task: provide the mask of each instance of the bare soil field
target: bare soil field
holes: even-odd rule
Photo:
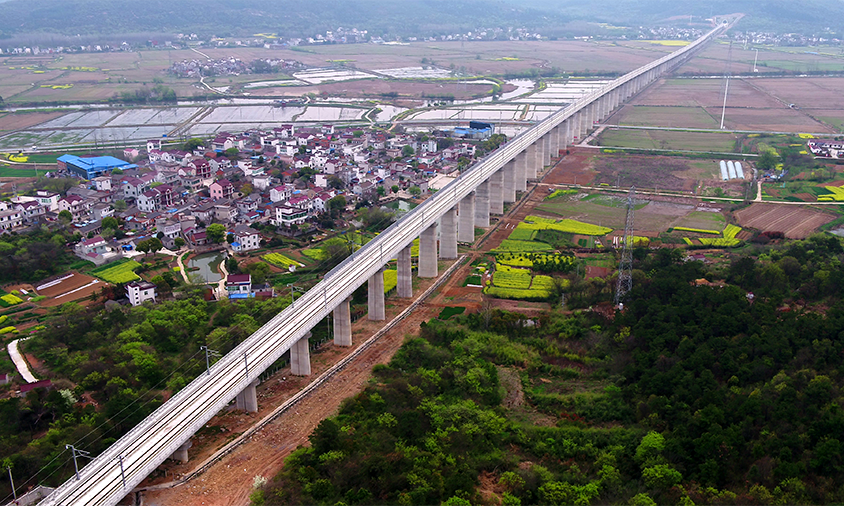
[[[610,119],[608,123],[617,125],[674,127],[708,129],[716,129],[719,125],[718,120],[710,115],[704,108],[697,106],[655,106],[623,105]]]
[[[695,181],[678,177],[677,173],[684,173],[691,168],[686,160],[673,157],[634,155],[611,155],[604,154],[596,158],[594,167],[598,174],[595,180],[596,184],[604,183],[615,186],[619,180],[622,187],[636,186],[638,188],[657,188],[665,190],[691,191],[694,187]]]
[[[733,73],[752,73],[754,60],[756,55],[754,49],[759,48],[758,59],[756,69],[761,74],[776,72],[789,72],[800,73],[808,71],[839,71],[844,70],[844,61],[837,57],[838,48],[831,48],[805,47],[772,48],[761,46],[748,47],[746,50],[734,43],[731,51],[728,43],[722,41],[717,44],[710,44],[681,68],[680,72],[684,74],[713,73],[723,73],[727,68],[727,63],[731,60],[730,69]]]
[[[844,109],[844,78],[827,77],[823,78],[788,78],[754,79],[753,84],[786,103],[793,103],[803,109],[816,107],[820,108],[837,110]]]
[[[663,79],[644,90],[631,100],[630,105],[717,107],[722,106],[725,83],[723,79]],[[759,91],[742,79],[732,79],[730,84],[728,104],[740,104],[745,107],[757,108],[786,107],[776,100]],[[753,79],[754,83],[761,80]]]
[[[28,113],[10,113],[0,117],[0,131],[10,131],[28,128],[61,116],[66,113],[60,112],[30,112]]]
[[[510,72],[520,72],[540,67],[557,67],[572,72],[585,71],[596,72],[625,72],[658,58],[661,53],[650,50],[619,46],[603,43],[571,41],[520,42],[514,41],[455,42],[443,41],[414,43],[404,46],[390,46],[369,44],[312,46],[298,50],[282,50],[273,53],[314,66],[327,66],[327,60],[350,60],[357,68],[373,70],[420,65],[422,57],[445,69],[452,65],[479,74],[502,74]]]
[[[595,151],[587,148],[569,147],[570,154],[561,159],[552,171],[544,178],[544,182],[548,184],[575,184],[590,185],[597,174],[593,166]]]
[[[49,297],[55,297],[62,294],[85,285],[93,281],[95,278],[75,272],[71,272],[68,274],[64,274],[46,279],[41,281],[34,287],[38,295]]]
[[[784,205],[761,203],[755,203],[750,206],[735,212],[734,214],[740,226],[753,228],[763,231],[772,231],[783,232],[786,237],[793,239],[803,239],[812,233],[820,226],[833,220],[836,216],[802,206]]]
[[[801,111],[786,108],[778,109],[747,109],[739,107],[732,107],[728,105],[725,116],[725,129],[798,133],[802,132],[819,133],[835,133],[835,130],[815,120]],[[707,111],[711,114],[720,116],[721,108],[708,108]]]
[[[326,94],[331,96],[348,97],[382,97],[395,93],[397,97],[414,98],[419,98],[435,96],[450,95],[457,99],[468,99],[492,92],[493,86],[489,84],[461,84],[454,82],[446,82],[394,80],[368,79],[364,80],[346,81],[307,86],[261,88],[250,90],[252,94],[283,97],[301,96],[308,93]],[[506,92],[516,88],[511,85],[503,85],[502,90]]]

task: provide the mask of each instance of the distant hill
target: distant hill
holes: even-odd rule
[[[374,35],[441,34],[474,29],[481,26],[515,26],[563,22],[561,15],[547,15],[535,9],[518,7],[498,0],[342,0],[274,0],[270,2],[256,2],[244,0],[9,0],[0,4],[0,32],[7,34],[47,32],[75,35],[150,32],[192,32],[221,35],[242,35],[268,31],[290,36],[310,35],[342,26],[370,30]]]
[[[533,8],[556,13],[572,19],[605,22],[626,26],[659,23],[674,19],[681,23],[690,16],[704,18],[720,14],[743,13],[747,15],[736,28],[740,30],[746,29],[773,30],[783,33],[792,31],[806,34],[819,33],[827,28],[838,33],[844,33],[844,2],[838,0],[629,0],[510,0],[515,4],[528,8]]]

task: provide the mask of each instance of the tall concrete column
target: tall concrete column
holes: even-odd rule
[[[437,227],[435,222],[420,234],[419,260],[418,263],[418,276],[421,278],[433,278],[437,277]]]
[[[564,124],[559,124],[556,128],[552,130],[550,140],[551,138],[551,158],[559,158],[562,141],[564,134]]]
[[[474,243],[475,203],[475,194],[470,194],[460,200],[459,208],[458,231],[458,242],[470,243]]]
[[[307,376],[311,374],[311,368],[309,354],[309,344],[308,339],[312,336],[311,332],[307,332],[304,336],[297,341],[290,349],[290,354],[291,374],[298,376]]]
[[[579,139],[579,143],[583,142],[587,136],[588,127],[589,123],[589,115],[588,106],[580,111],[580,120]]]
[[[517,155],[516,159],[515,182],[515,190],[524,192],[526,189],[526,172],[528,163],[530,163],[529,150],[523,151]]]
[[[540,156],[541,164],[537,168],[537,174],[543,171],[544,167],[550,164],[552,153],[551,141],[552,131],[542,136],[540,145],[541,151],[541,158]],[[534,178],[537,177],[535,173]]]
[[[188,451],[192,446],[192,442],[189,440],[183,444],[172,454],[171,458],[178,461],[182,463],[187,463],[189,460]]]
[[[397,297],[406,298],[412,297],[412,255],[411,251],[412,247],[412,242],[411,244],[399,251],[397,262]]]
[[[490,226],[490,200],[489,181],[487,180],[478,185],[475,190],[474,223],[476,227],[487,228]]]
[[[334,337],[334,346],[352,346],[352,327],[350,305],[351,297],[346,297],[333,311]]]
[[[502,173],[502,196],[503,202],[512,203],[516,201],[516,170],[518,155],[516,157],[505,164],[501,171]]]
[[[503,182],[504,170],[502,168],[491,175],[489,180],[490,186],[490,214],[503,215],[503,205],[504,201],[503,196]]]
[[[571,132],[572,144],[579,144],[581,138],[581,128],[580,128],[582,116],[580,110],[572,115],[573,121],[571,128]]]
[[[441,220],[440,237],[440,252],[439,257],[445,259],[456,259],[458,256],[458,241],[457,208],[456,206],[444,213]]]
[[[382,267],[368,279],[368,319],[374,321],[381,321],[386,319],[385,310],[384,277],[384,268]]]
[[[236,409],[251,412],[258,412],[258,407],[256,388],[258,384],[258,380],[256,379],[251,383],[242,391],[236,396]]]
[[[536,174],[540,171],[543,164],[543,142],[541,136],[539,139],[528,147],[527,153],[527,162],[525,166],[525,180],[532,180],[536,178]]]

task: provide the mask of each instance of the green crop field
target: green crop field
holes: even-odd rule
[[[116,263],[112,263],[90,271],[91,274],[105,281],[116,284],[129,282],[141,279],[134,271],[141,265],[133,260],[126,260]]]
[[[692,132],[680,131],[622,129],[612,129],[603,131],[599,139],[599,144],[603,146],[642,149],[653,149],[687,151],[724,152],[736,152],[736,135],[729,133]]]

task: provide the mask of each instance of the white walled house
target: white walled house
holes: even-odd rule
[[[130,302],[133,306],[137,306],[148,300],[155,301],[156,293],[155,294],[156,287],[153,283],[142,281],[134,281],[126,285],[127,296]]]

